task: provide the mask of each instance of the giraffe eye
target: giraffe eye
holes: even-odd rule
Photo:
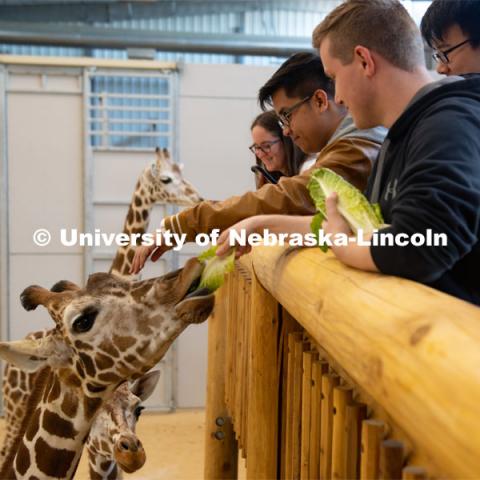
[[[135,418],[138,420],[139,416],[140,418],[141,413],[145,408],[145,407],[140,405],[135,408],[134,413]]]
[[[85,310],[80,316],[75,319],[72,325],[72,328],[75,333],[84,333],[90,330],[93,326],[96,318],[98,314],[98,310],[94,308],[90,308]]]
[[[172,178],[168,176],[161,176],[160,179],[161,182],[165,184],[168,184],[172,182]]]

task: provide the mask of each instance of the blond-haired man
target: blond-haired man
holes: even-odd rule
[[[421,33],[398,0],[349,0],[330,13],[313,33],[314,47],[318,49],[326,72],[335,82],[336,92],[335,100],[348,108],[358,129],[380,124],[387,127],[389,131],[369,181],[366,193],[372,202],[379,202],[388,227],[380,233],[407,234],[411,239],[413,234],[445,233],[449,241],[444,247],[415,246],[411,243],[406,246],[359,245],[333,246],[334,254],[346,264],[357,268],[410,278],[474,303],[480,304],[480,284],[477,277],[480,261],[480,80],[476,78],[449,77],[434,83],[425,68]],[[349,233],[348,227],[336,209],[336,198],[334,194],[327,201],[328,222],[323,225],[328,233]]]

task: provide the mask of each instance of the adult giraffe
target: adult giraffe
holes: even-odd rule
[[[192,184],[183,178],[180,166],[172,161],[168,150],[157,148],[155,161],[144,169],[138,178],[124,223],[123,232],[129,234],[141,234],[147,232],[152,208],[157,203],[166,203],[181,206],[190,206],[200,201],[201,197]],[[7,363],[4,370],[2,387],[3,391],[5,423],[6,431],[2,447],[0,451],[0,468],[10,448],[12,440],[19,430],[24,416],[26,403],[32,389],[33,383],[38,372],[33,373],[25,372],[16,366]],[[110,273],[128,276],[135,247],[129,245],[118,248],[110,268]],[[49,332],[36,332],[28,335],[27,338],[41,338]],[[62,289],[77,288],[73,283],[63,282]],[[90,454],[89,459],[91,470],[93,458]]]
[[[158,278],[137,282],[128,282],[114,275],[102,273],[91,275],[84,289],[55,292],[33,285],[23,292],[21,298],[23,307],[29,311],[43,304],[55,322],[55,328],[44,338],[0,343],[0,357],[28,371],[41,370],[28,401],[26,414],[19,432],[0,472],[0,478],[72,478],[96,413],[113,394],[116,388],[127,379],[141,376],[158,363],[174,340],[189,324],[204,322],[213,310],[214,296],[203,290],[196,290],[188,294],[199,280],[203,267],[194,257],[188,261],[184,268]]]

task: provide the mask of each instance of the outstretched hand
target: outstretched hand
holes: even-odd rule
[[[241,256],[250,252],[252,248],[250,244],[242,245],[238,244],[232,245],[230,241],[230,232],[235,231],[239,233],[244,230],[246,239],[252,233],[257,232],[259,225],[259,216],[253,216],[240,221],[230,227],[222,232],[218,240],[218,246],[216,254],[220,256],[227,254],[230,249],[235,245],[235,258],[239,258]]]
[[[147,259],[151,256],[151,261],[156,262],[164,253],[172,248],[171,246],[163,245],[157,246],[156,244],[151,246],[140,246],[136,248],[135,253],[130,270],[130,274],[138,274],[143,268],[145,264]]]

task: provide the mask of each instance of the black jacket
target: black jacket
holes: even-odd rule
[[[386,223],[391,225],[380,232],[405,233],[410,235],[416,232],[426,234],[427,230],[448,234],[448,245],[444,247],[428,247],[370,246],[373,260],[381,272],[414,280],[476,304],[480,304],[480,78],[476,76],[442,85],[430,91],[411,103],[391,128],[386,138],[384,147],[374,168],[367,189],[367,195],[372,202],[379,202]]]

